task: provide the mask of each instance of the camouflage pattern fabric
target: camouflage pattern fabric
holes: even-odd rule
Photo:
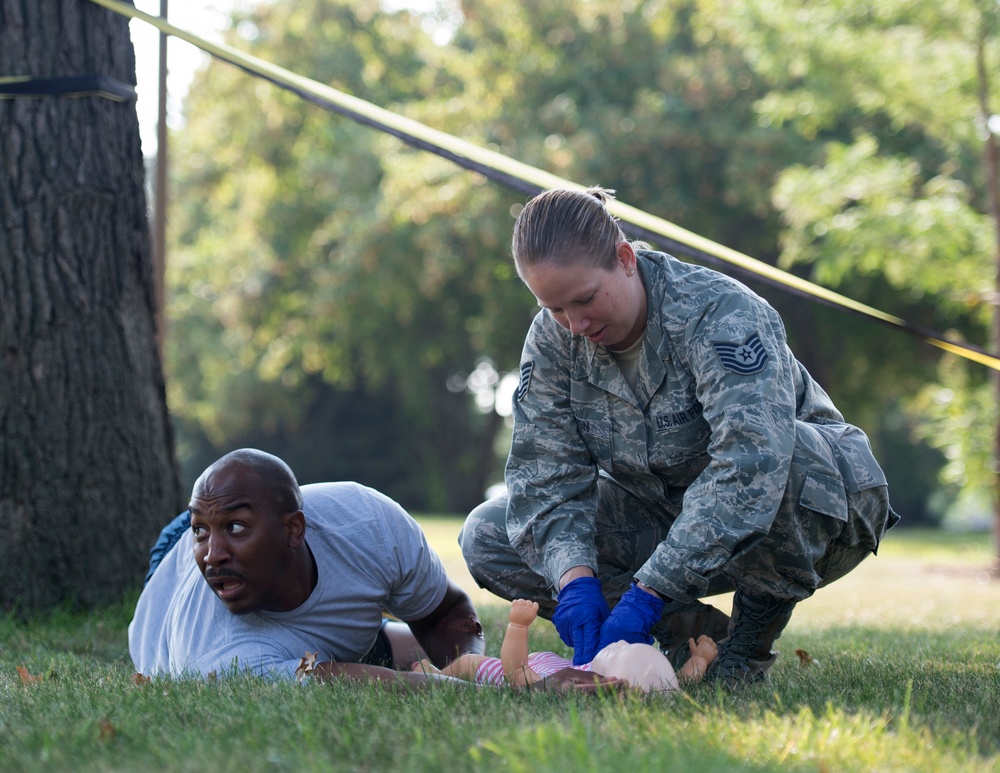
[[[771,306],[740,283],[714,271],[686,264],[662,253],[639,251],[638,265],[647,293],[648,315],[634,391],[627,383],[612,355],[603,347],[568,333],[544,309],[535,317],[521,357],[521,381],[513,402],[514,429],[506,471],[508,497],[486,503],[469,516],[460,540],[470,570],[480,583],[507,598],[522,595],[551,608],[560,576],[572,566],[590,566],[602,580],[611,601],[621,596],[633,576],[674,600],[689,601],[738,586],[752,594],[801,601],[875,551],[884,533],[899,518],[889,506],[885,479],[862,431],[846,423],[828,396],[790,352],[781,319]]]
[[[597,480],[600,491],[595,543],[598,559],[596,572],[609,607],[614,607],[631,583],[636,570],[666,537],[669,525],[658,510],[649,508],[604,474]],[[522,556],[511,547],[507,537],[506,519],[508,499],[505,494],[481,504],[469,515],[458,538],[473,577],[480,586],[507,600],[522,598],[538,602],[540,616],[550,620],[555,609],[557,593],[542,576],[532,571]],[[668,649],[686,645],[689,637],[707,634],[718,640],[725,637],[729,616],[697,602],[671,605],[670,614],[651,630],[655,638]],[[719,574],[711,580],[707,596],[734,591],[735,587],[725,575]]]

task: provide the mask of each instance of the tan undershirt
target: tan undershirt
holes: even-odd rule
[[[644,336],[641,336],[633,345],[622,351],[616,351],[609,347],[608,350],[616,360],[627,382],[632,389],[635,390],[641,347]]]

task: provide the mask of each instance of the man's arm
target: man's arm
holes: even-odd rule
[[[445,595],[441,602],[427,617],[407,623],[416,639],[431,661],[439,668],[444,666],[459,655],[466,653],[485,654],[485,642],[482,626],[469,596],[450,579]]]
[[[355,663],[347,663],[326,661],[318,664],[309,672],[312,677],[321,680],[340,678],[370,684],[378,683],[387,687],[406,690],[423,688],[432,684],[445,683],[460,685],[466,688],[475,686],[466,681],[441,674],[417,672],[399,671],[379,666]]]
[[[423,689],[436,684],[450,684],[461,685],[465,689],[480,689],[477,684],[441,674],[397,671],[383,667],[363,664],[332,662],[327,661],[316,665],[310,674],[314,679],[325,680],[341,678],[368,684],[379,684],[388,688],[404,690]],[[567,667],[541,680],[518,689],[549,691],[558,693],[593,694],[625,691],[627,683]]]

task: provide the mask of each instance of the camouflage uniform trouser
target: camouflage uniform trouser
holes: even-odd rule
[[[752,596],[798,601],[809,597],[817,589],[845,575],[876,549],[879,539],[899,519],[889,506],[886,486],[880,486],[847,493],[847,520],[810,510],[800,503],[800,491],[786,491],[769,533],[745,540],[729,561],[709,581],[706,597],[739,589]],[[674,519],[661,506],[638,499],[607,476],[598,477],[599,501],[596,519],[597,574],[609,605],[613,607],[630,585],[635,574],[665,538]],[[555,607],[556,591],[511,547],[506,531],[506,494],[482,503],[467,518],[458,539],[471,574],[480,586],[507,600],[524,598],[538,602],[541,615],[550,620]],[[669,621],[664,618],[652,632],[661,641],[705,633],[717,639],[729,618],[714,618],[705,630],[677,630],[668,634]],[[534,565],[541,565],[541,556],[531,557]]]

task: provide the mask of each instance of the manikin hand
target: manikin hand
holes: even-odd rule
[[[700,635],[696,642],[693,638],[689,639],[689,647],[692,657],[699,657],[710,664],[717,657],[718,649],[716,644],[713,639],[706,635]]]
[[[688,644],[691,655],[682,667],[678,675],[684,682],[695,682],[702,679],[708,668],[718,655],[718,649],[714,640],[706,635],[700,635],[696,641],[690,637]]]
[[[530,626],[537,617],[539,605],[535,602],[523,599],[516,599],[512,601],[509,617],[509,624],[526,627]]]

